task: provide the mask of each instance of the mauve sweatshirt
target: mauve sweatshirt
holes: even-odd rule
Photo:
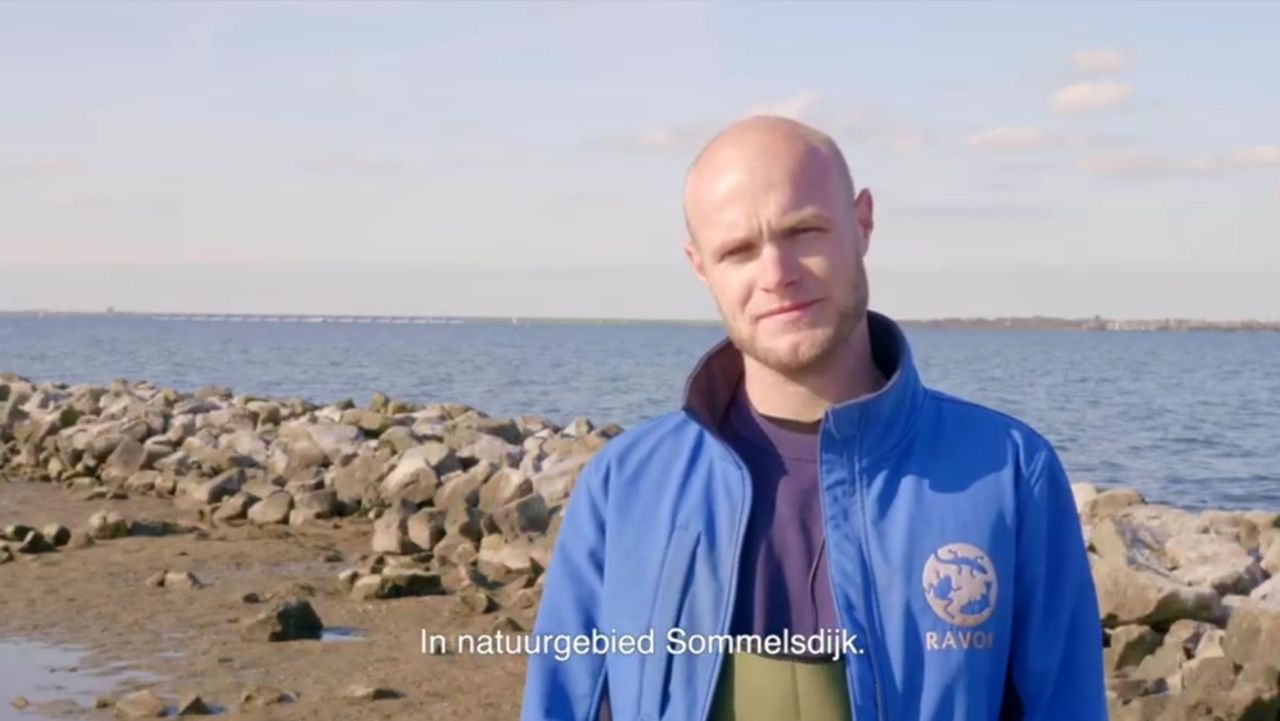
[[[818,421],[808,424],[763,416],[750,403],[740,381],[732,402],[721,422],[721,433],[746,464],[752,480],[751,508],[740,560],[738,588],[730,634],[780,635],[785,628],[793,635],[807,635],[840,629],[828,572],[818,474]]]

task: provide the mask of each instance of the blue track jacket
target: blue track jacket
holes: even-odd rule
[[[1068,479],[1052,445],[1029,426],[1009,416],[922,386],[902,329],[883,314],[867,314],[877,365],[893,372],[880,392],[828,408],[819,432],[821,490],[831,581],[838,616],[852,643],[844,657],[853,716],[859,721],[1101,721],[1107,719],[1098,604]],[[748,471],[715,429],[743,370],[741,353],[725,338],[707,352],[687,381],[683,408],[646,421],[614,438],[584,466],[563,514],[531,640],[542,636],[545,646],[528,657],[522,720],[595,720],[606,694],[614,721],[704,721],[709,712],[724,653],[715,641],[727,637],[735,596],[739,552],[751,501]],[[592,633],[615,644],[606,654],[554,645],[555,637],[591,639]],[[629,637],[641,650],[619,645]]]

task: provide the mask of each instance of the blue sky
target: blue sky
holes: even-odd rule
[[[1280,4],[1131,3],[497,4],[5,3],[0,8],[0,248],[7,267],[0,308],[131,309],[138,310],[715,318],[715,307],[682,258],[679,186],[691,155],[724,123],[758,110],[793,115],[833,134],[849,157],[857,182],[876,193],[878,225],[869,260],[873,306],[902,317],[1053,314],[1074,316],[1280,318],[1280,45]]]

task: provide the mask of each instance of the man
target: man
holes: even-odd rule
[[[716,300],[728,337],[709,350],[687,380],[682,409],[648,421],[613,439],[584,467],[563,517],[533,634],[538,637],[657,638],[649,650],[530,654],[523,706],[523,719],[802,720],[1092,721],[1106,718],[1099,618],[1092,579],[1067,478],[1050,442],[1014,418],[923,387],[904,334],[892,320],[869,310],[864,259],[873,227],[872,197],[856,190],[837,146],[818,131],[784,118],[752,117],[732,125],[710,141],[688,172],[684,196],[690,264]],[[714,638],[824,638],[841,634],[833,647],[714,646]]]

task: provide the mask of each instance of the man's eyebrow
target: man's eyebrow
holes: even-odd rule
[[[774,224],[775,230],[784,233],[809,225],[817,225],[829,228],[831,222],[830,217],[826,213],[816,206],[808,206],[787,214]],[[707,248],[717,257],[736,249],[741,246],[750,246],[760,241],[757,234],[750,231],[740,233],[708,240]]]
[[[809,206],[790,213],[782,217],[777,224],[778,229],[789,229],[806,224],[815,223],[823,225],[827,225],[831,222],[829,216],[817,207]]]
[[[733,250],[743,247],[751,246],[757,242],[757,237],[753,234],[748,232],[740,234],[728,236],[717,240],[712,243],[710,247],[715,256],[719,257]]]

